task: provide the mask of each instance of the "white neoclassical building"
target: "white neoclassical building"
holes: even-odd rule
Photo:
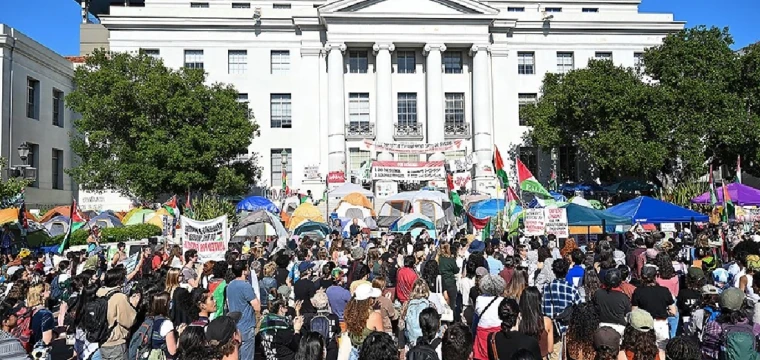
[[[520,119],[520,106],[539,99],[544,73],[563,72],[586,66],[589,59],[604,58],[621,65],[634,66],[645,48],[660,44],[664,36],[685,26],[671,15],[642,13],[638,11],[639,0],[339,0],[334,2],[310,0],[251,1],[241,0],[78,0],[100,20],[100,25],[83,24],[82,50],[103,44],[116,51],[143,51],[161,58],[167,66],[204,68],[211,81],[231,83],[239,90],[241,101],[248,101],[261,128],[261,136],[255,139],[248,151],[257,154],[266,185],[281,186],[281,153],[289,153],[287,168],[290,187],[315,189],[329,172],[356,172],[367,159],[405,163],[458,159],[475,151],[480,161],[472,173],[472,186],[480,190],[493,189],[492,149],[497,145],[504,157],[519,156],[540,180],[548,178],[551,168],[557,165],[560,178],[577,179],[588,175],[575,148],[557,148],[553,156],[522,144],[525,128]],[[384,144],[457,142],[458,146],[435,152],[394,152],[366,146],[365,139]]]

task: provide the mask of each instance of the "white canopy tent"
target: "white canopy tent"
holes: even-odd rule
[[[374,192],[364,189],[361,185],[350,183],[346,183],[328,192],[328,196],[335,198],[342,198],[352,193],[359,193],[369,198],[374,198]]]

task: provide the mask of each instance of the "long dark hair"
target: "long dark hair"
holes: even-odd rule
[[[83,317],[83,311],[85,304],[95,299],[96,297],[96,293],[99,288],[99,286],[95,284],[87,284],[83,289],[81,295],[77,296],[76,301],[73,312],[74,316],[74,324],[75,328],[80,327]]]
[[[543,315],[541,309],[541,304],[542,296],[537,287],[531,286],[524,290],[520,299],[519,306],[521,318],[518,328],[519,332],[539,339],[540,335],[545,331]]]
[[[675,270],[672,264],[671,258],[665,252],[661,252],[657,254],[655,259],[655,263],[658,268],[659,277],[663,279],[670,279],[677,275],[676,274]]]
[[[436,280],[439,274],[439,267],[437,261],[431,259],[431,260],[427,261],[422,269],[422,277],[426,282],[431,292],[437,291],[436,286]]]
[[[599,278],[598,272],[592,267],[586,269],[584,276],[583,282],[583,286],[585,290],[586,301],[590,301],[593,299],[595,292],[601,288],[601,282]]]
[[[431,307],[428,307],[421,312],[419,316],[419,324],[422,334],[418,341],[424,344],[430,344],[435,338],[440,327],[440,316],[435,308]]]
[[[567,349],[569,355],[573,358],[579,359],[584,358],[594,357],[595,353],[593,341],[595,332],[599,326],[600,320],[595,305],[591,302],[585,302],[575,306],[573,312],[567,332]]]
[[[650,328],[650,331],[644,332],[638,330],[629,325],[625,329],[622,341],[621,350],[628,350],[635,354],[632,360],[647,360],[654,359],[658,353],[658,349],[656,343],[656,336],[654,330]]]
[[[295,355],[295,360],[322,360],[325,355],[325,341],[320,333],[311,331],[305,333],[301,338],[297,353]]]
[[[498,315],[501,322],[501,331],[506,333],[510,331],[516,324],[518,318],[520,314],[519,306],[515,300],[510,298],[504,298],[499,305],[498,310]]]

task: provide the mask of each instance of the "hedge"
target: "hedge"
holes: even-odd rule
[[[137,224],[123,227],[113,228],[103,228],[101,231],[101,243],[106,243],[125,242],[133,240],[138,240],[154,236],[158,236],[162,235],[162,229],[156,225],[150,224]],[[70,240],[70,246],[86,245],[86,241],[89,234],[89,230],[86,226],[75,231]],[[45,245],[55,245],[60,244],[63,240],[66,234],[62,234],[51,238]]]

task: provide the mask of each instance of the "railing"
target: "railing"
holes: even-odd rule
[[[444,137],[448,139],[469,139],[471,136],[471,128],[469,123],[457,123],[453,124],[444,124]]]
[[[397,140],[423,140],[423,125],[420,123],[412,123],[402,124],[394,123],[394,138]]]
[[[375,127],[374,123],[352,123],[350,124],[346,124],[346,135],[345,133],[346,140],[355,140],[370,139],[374,139],[375,135]]]

